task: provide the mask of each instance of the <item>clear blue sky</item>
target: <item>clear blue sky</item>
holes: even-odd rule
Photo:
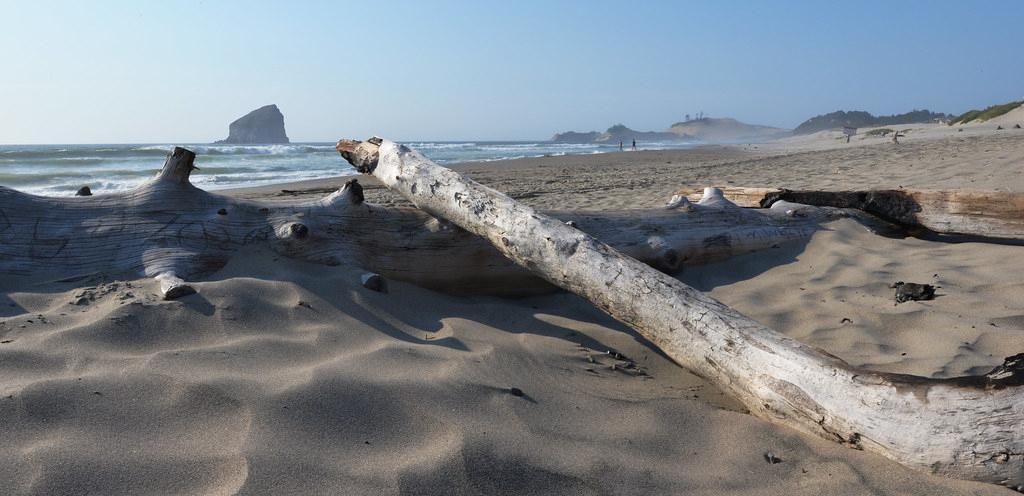
[[[921,108],[954,113],[1024,97],[1024,1],[1010,1],[668,2],[367,2],[61,2],[0,0],[0,47],[0,143],[203,142],[225,137],[228,122],[256,107],[274,102],[283,110],[292,140],[316,141],[378,134],[398,139],[538,139],[562,130],[599,130],[619,122],[640,130],[659,130],[698,111],[753,123],[792,127],[811,116],[843,108],[890,114]]]

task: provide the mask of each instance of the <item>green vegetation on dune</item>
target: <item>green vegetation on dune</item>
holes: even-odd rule
[[[974,120],[985,121],[1005,114],[1021,106],[1024,101],[1017,101],[1004,104],[991,106],[983,110],[970,110],[950,121],[950,125],[966,123]]]
[[[802,123],[794,130],[794,134],[808,134],[824,130],[841,129],[845,127],[863,128],[870,127],[934,122],[948,118],[947,114],[934,112],[927,110],[915,110],[906,113],[882,116],[875,116],[865,111],[838,111],[814,117]]]

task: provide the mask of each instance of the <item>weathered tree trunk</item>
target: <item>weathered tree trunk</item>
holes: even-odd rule
[[[110,195],[64,198],[37,197],[0,187],[0,274],[50,274],[63,279],[89,273],[138,273],[159,278],[165,298],[179,297],[195,290],[186,282],[219,269],[244,246],[264,245],[285,256],[326,264],[350,263],[391,278],[445,291],[518,295],[554,289],[547,283],[506,259],[486,241],[413,208],[386,208],[364,203],[361,188],[354,180],[339,191],[315,202],[292,203],[244,201],[200,190],[189,183],[195,154],[176,147],[154,179],[132,191]],[[631,256],[666,271],[676,271],[684,264],[702,263],[773,246],[788,241],[808,239],[823,220],[847,214],[835,209],[815,209],[806,217],[789,216],[779,210],[754,211],[735,207],[732,203],[707,200],[713,205],[683,205],[676,209],[640,210],[617,212],[554,212],[550,214],[602,239]]]
[[[940,234],[958,234],[999,239],[1024,240],[1024,194],[992,191],[969,191],[887,190],[842,191],[792,190],[788,189],[725,187],[724,194],[740,206],[767,208],[779,200],[809,205],[861,210],[893,223],[912,228],[922,228]],[[674,198],[698,198],[702,190],[684,188],[676,192]]]
[[[432,162],[416,152],[389,141],[354,142],[342,140],[337,149],[362,172],[370,173],[419,207],[490,241],[502,254],[554,284],[585,297],[607,313],[636,329],[681,365],[705,377],[744,403],[754,415],[857,448],[881,454],[908,466],[948,476],[997,483],[1019,488],[1024,482],[1024,354],[1016,355],[985,376],[936,379],[856,369],[838,358],[766,328],[674,278],[657,271],[586,234]]]

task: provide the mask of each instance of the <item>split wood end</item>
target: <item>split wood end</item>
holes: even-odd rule
[[[377,165],[379,155],[378,153],[379,147],[383,140],[377,137],[373,137],[365,141],[342,139],[337,142],[336,147],[337,151],[354,167],[361,173],[371,174]]]
[[[158,180],[184,184],[189,183],[189,177],[193,169],[199,169],[193,164],[196,157],[194,152],[184,148],[176,146],[168,155],[162,168],[158,176]]]

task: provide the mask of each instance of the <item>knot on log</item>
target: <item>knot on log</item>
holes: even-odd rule
[[[336,145],[336,149],[340,154],[347,161],[361,173],[371,174],[376,167],[379,157],[379,147],[383,140],[377,137],[373,137],[366,141],[343,139],[339,140]]]
[[[291,237],[298,239],[304,239],[308,237],[309,231],[308,227],[306,225],[299,223],[293,223],[289,225],[289,233]]]
[[[348,205],[360,205],[364,203],[365,199],[362,186],[355,178],[348,181],[337,191],[324,198],[319,203],[326,207],[336,207]]]
[[[174,147],[167,157],[161,171],[157,177],[157,181],[184,184],[188,184],[191,171],[198,168],[194,165],[195,153],[184,148],[178,147]]]
[[[693,209],[692,204],[686,196],[681,194],[677,194],[672,196],[665,208],[669,210],[673,210],[677,209],[686,212],[692,211]]]
[[[647,243],[652,251],[651,265],[660,270],[667,273],[673,273],[678,271],[682,261],[678,252],[661,236],[652,236],[648,238]]]
[[[724,195],[723,191],[719,188],[715,187],[705,187],[703,193],[702,200],[713,200],[724,199]]]
[[[342,189],[343,194],[347,193],[349,201],[354,205],[358,205],[363,203],[365,199],[362,186],[359,183],[357,179],[348,180]]]
[[[701,199],[696,203],[699,205],[726,208],[739,208],[736,204],[725,198],[723,191],[721,189],[714,187],[706,187],[703,192]]]

